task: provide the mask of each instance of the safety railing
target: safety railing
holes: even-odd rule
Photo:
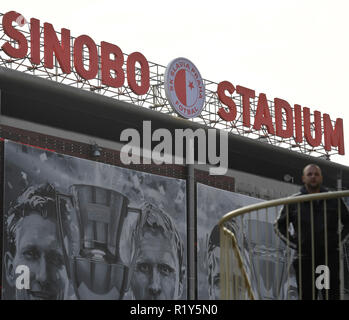
[[[349,242],[345,239],[349,232],[349,214],[346,202],[349,198],[349,191],[336,191],[294,196],[260,203],[240,208],[227,214],[219,221],[220,231],[220,289],[221,299],[243,300],[248,299],[314,299],[346,299],[349,292]]]

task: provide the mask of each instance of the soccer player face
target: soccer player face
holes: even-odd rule
[[[177,299],[179,294],[179,286],[180,276],[178,260],[176,251],[171,241],[160,232],[153,232],[149,230],[143,234],[138,251],[135,263],[135,268],[131,283],[133,292],[137,300],[164,300]]]
[[[66,277],[63,259],[63,254],[58,237],[56,224],[53,220],[44,218],[39,214],[35,212],[31,212],[28,216],[24,217],[17,230],[16,245],[16,254],[12,263],[12,272],[15,272],[17,266],[24,265],[28,267],[30,272],[30,289],[16,289],[16,299],[21,300],[54,300],[63,299]]]

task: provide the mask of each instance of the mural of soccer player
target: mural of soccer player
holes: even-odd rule
[[[183,292],[183,288],[185,275],[185,267],[183,263],[183,255],[184,249],[182,240],[171,217],[162,210],[147,202],[142,208],[141,217],[135,230],[133,236],[133,242],[134,256],[133,260],[134,270],[131,282],[131,287],[135,300],[175,300],[180,298]]]
[[[24,290],[17,292],[18,299],[42,297],[74,300],[97,299],[135,299],[129,283],[132,278],[131,262],[134,257],[132,247],[132,235],[139,220],[139,210],[145,201],[155,204],[170,217],[172,222],[167,223],[167,217],[159,220],[159,225],[163,224],[167,239],[171,245],[176,237],[182,241],[177,242],[180,254],[172,255],[172,251],[177,251],[177,247],[164,257],[165,263],[159,266],[162,271],[171,270],[167,265],[176,270],[177,287],[172,295],[187,299],[187,285],[177,268],[186,267],[186,249],[187,233],[186,204],[186,180],[146,173],[70,156],[17,143],[7,140],[4,147],[4,179],[3,212],[4,238],[2,256],[2,299],[16,299],[16,281],[20,279],[21,274],[16,274],[17,267],[23,265],[30,267],[33,279],[30,283],[33,292]],[[33,291],[39,284],[35,284],[39,267],[46,263],[48,267],[44,270],[51,270],[43,290]],[[31,252],[24,251],[24,246],[31,241],[36,248]],[[55,186],[51,191],[39,186],[47,182]],[[42,225],[52,228],[45,232],[35,230]],[[43,248],[52,240],[51,246],[55,245],[55,251]],[[48,258],[41,265],[37,263],[39,257]],[[61,283],[64,279],[68,284],[64,293]],[[52,264],[53,256],[60,258],[55,259],[59,265]],[[177,232],[172,237],[168,236],[175,228]],[[146,248],[141,247],[141,253],[146,254]],[[43,234],[39,241],[37,233]],[[159,239],[164,236],[159,232]],[[35,236],[35,243],[31,238]],[[142,274],[137,271],[136,276]],[[145,239],[149,236],[146,232]]]
[[[208,294],[210,300],[220,300],[220,234],[219,225],[215,225],[211,231],[208,238],[207,249],[207,266],[208,274],[207,272],[208,286]],[[243,278],[243,271],[238,265],[236,255],[232,254],[230,263],[232,270],[232,277],[234,277],[234,295],[235,299],[247,299],[247,291],[244,279]],[[237,239],[240,236],[237,234],[238,228],[236,224],[232,221],[229,225],[229,228]],[[247,259],[247,262],[250,263],[248,257],[244,253],[243,249],[239,247],[240,254],[244,255],[243,258]],[[250,273],[248,266],[244,266],[246,272]]]
[[[7,247],[4,254],[5,273],[8,284],[14,289],[14,297],[5,296],[5,298],[21,300],[59,300],[64,299],[65,289],[68,284],[66,271],[64,264],[63,253],[60,244],[56,217],[55,188],[49,184],[43,184],[41,185],[28,187],[16,200],[11,206],[8,212],[6,223]],[[16,279],[18,275],[16,272],[18,266],[23,266],[27,267],[30,273],[29,282],[29,288],[18,289],[16,285]]]

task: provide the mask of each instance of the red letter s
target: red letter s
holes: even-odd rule
[[[229,112],[227,112],[222,108],[218,109],[218,114],[220,118],[226,121],[234,121],[236,117],[237,113],[236,106],[235,102],[229,97],[225,94],[226,89],[230,94],[234,93],[235,89],[234,85],[227,81],[223,81],[218,84],[218,86],[217,91],[219,100],[225,105],[227,105],[229,109]]]
[[[22,15],[14,11],[11,11],[6,13],[3,17],[3,22],[2,20],[3,27],[5,34],[14,40],[18,41],[18,48],[11,47],[11,43],[7,42],[1,47],[7,55],[11,57],[20,59],[25,58],[28,50],[28,45],[27,41],[25,37],[21,32],[17,30],[12,26],[12,22],[16,21],[16,20]]]

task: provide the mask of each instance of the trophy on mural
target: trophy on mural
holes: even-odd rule
[[[63,245],[68,275],[73,284],[75,294],[78,299],[108,299],[113,300],[122,299],[129,286],[130,275],[132,267],[127,266],[120,256],[120,240],[126,216],[131,211],[139,213],[138,209],[130,208],[128,198],[122,194],[113,190],[91,185],[71,185],[69,195],[57,194],[58,212],[60,224],[61,240]]]
[[[268,221],[262,221],[255,219],[249,219],[247,223],[248,232],[249,236],[250,250],[255,277],[255,281],[259,298],[264,300],[285,299],[292,300],[297,299],[297,295],[295,274],[290,262],[294,259],[294,252],[288,252],[289,249],[276,237],[272,223]]]

